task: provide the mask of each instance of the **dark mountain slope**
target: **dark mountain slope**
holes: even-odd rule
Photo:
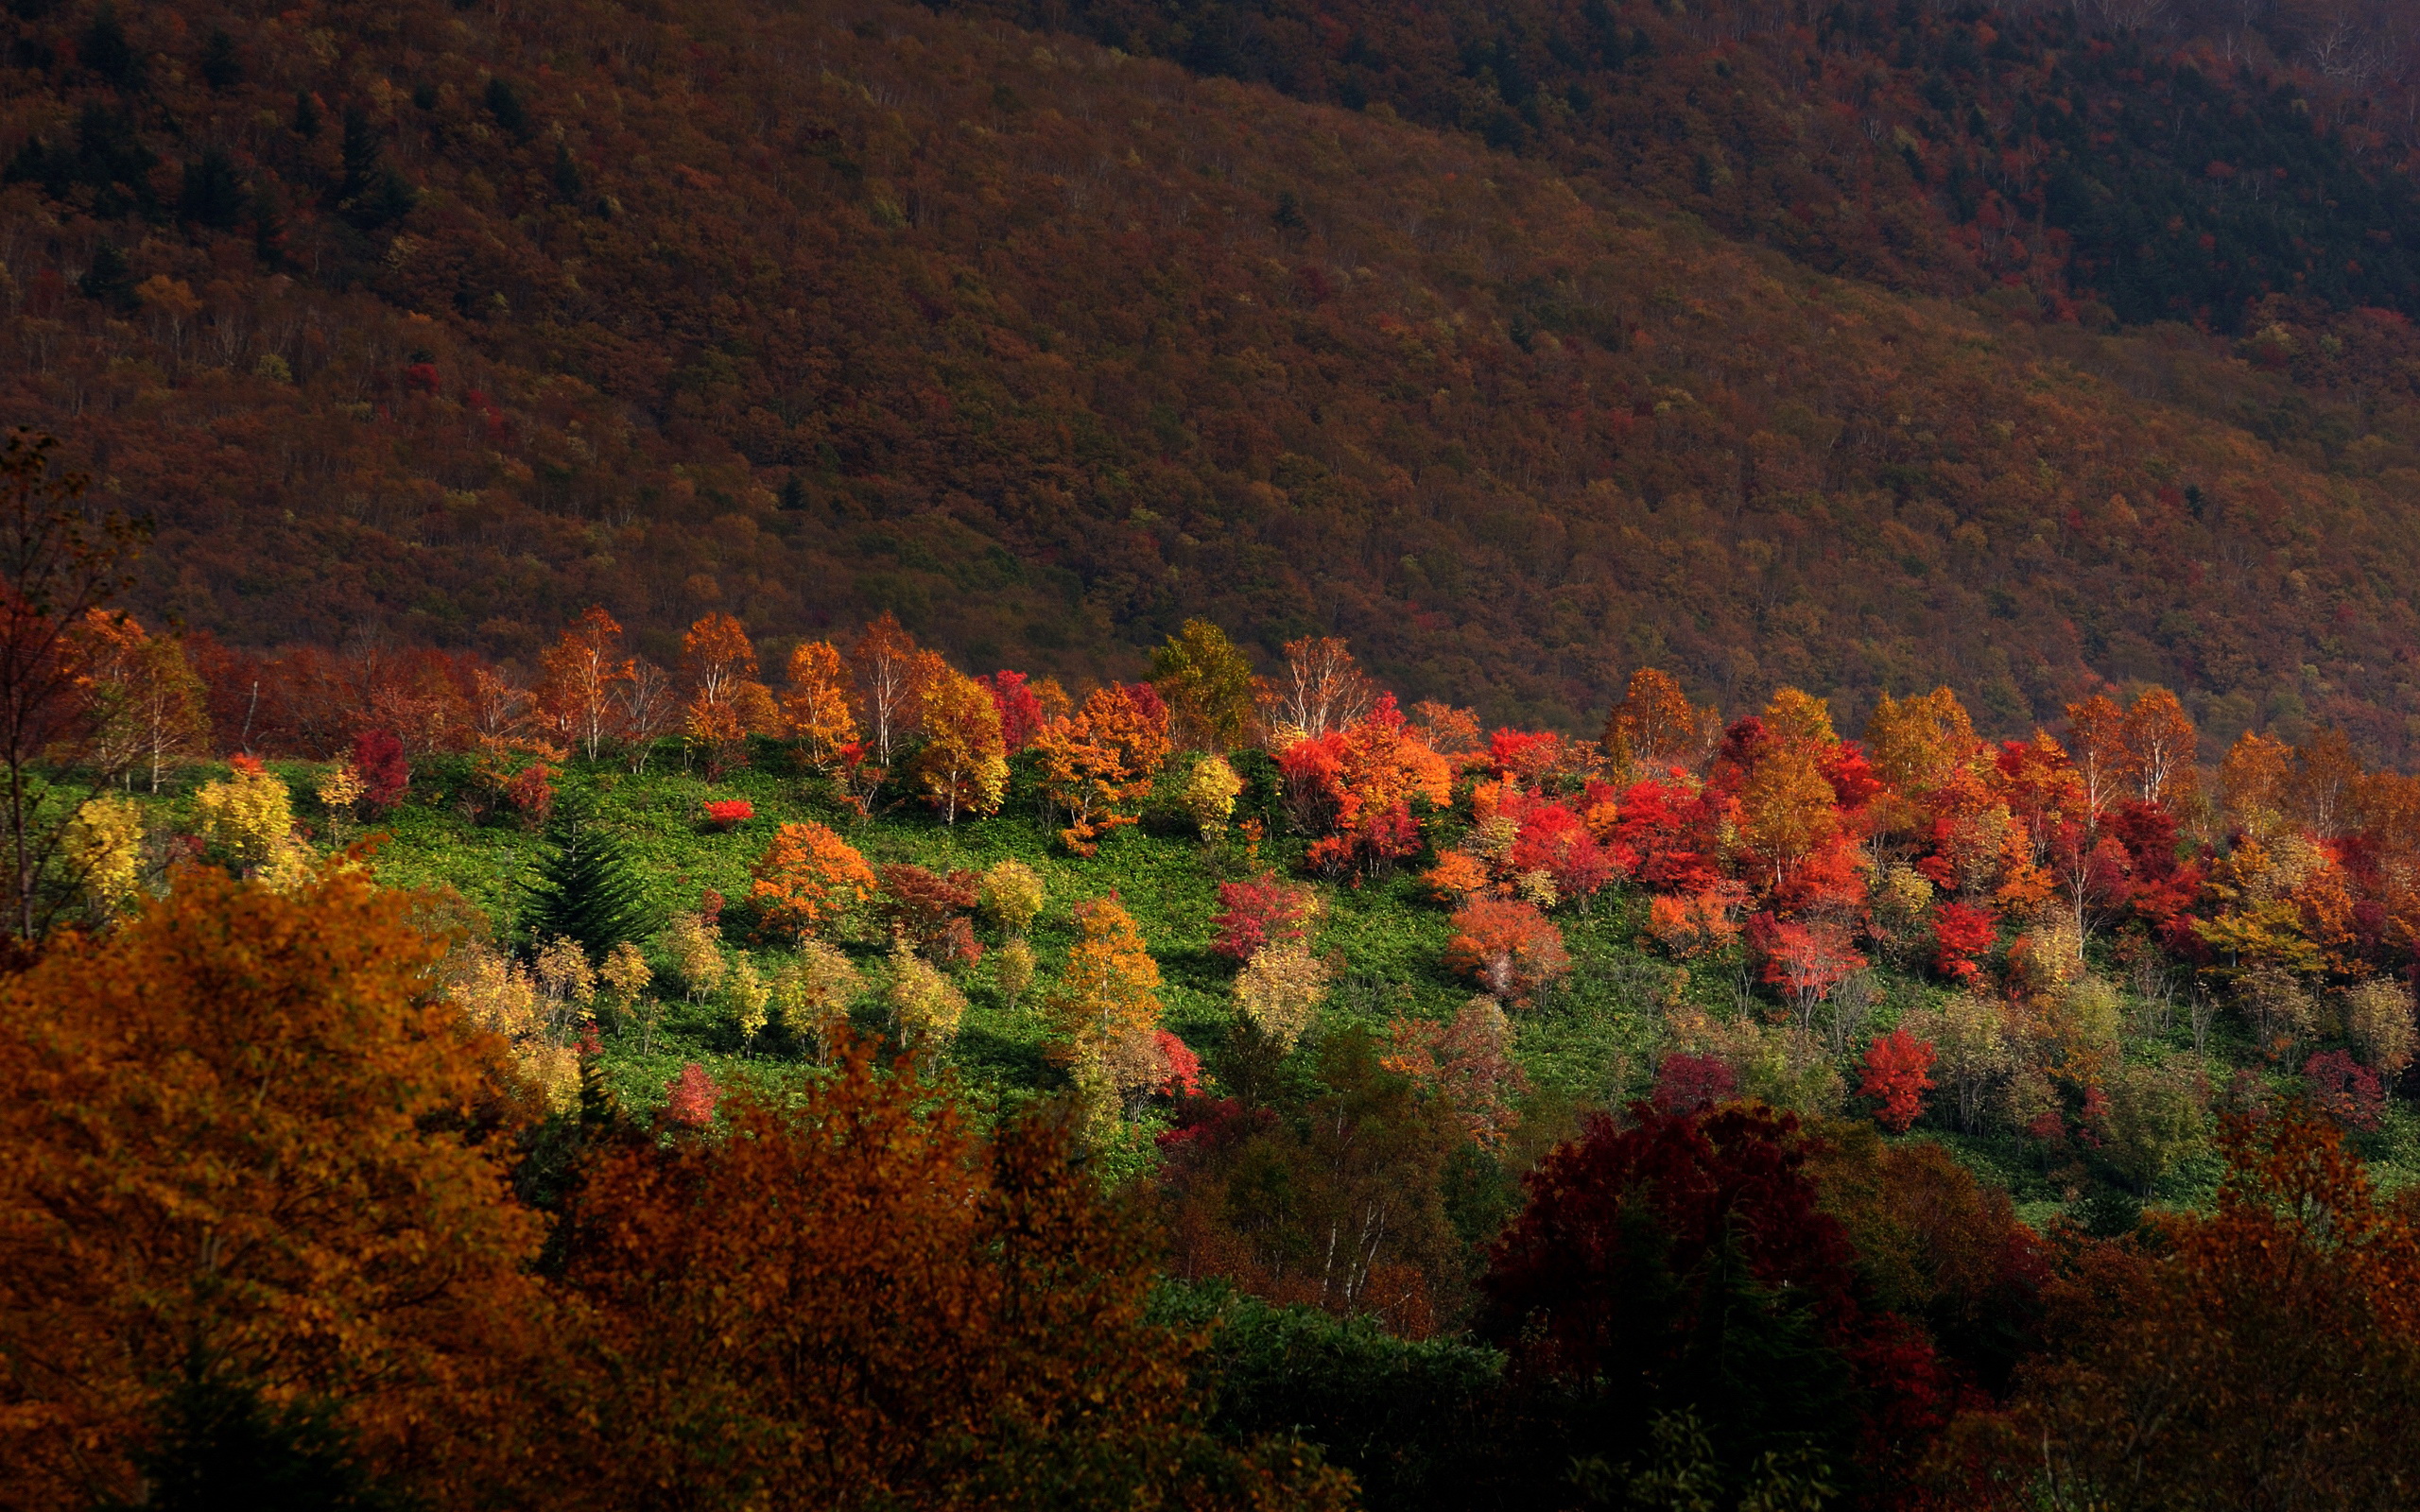
[[[2272,305],[2239,354],[2175,327],[2118,339],[1874,290],[1618,204],[1485,145],[1073,43],[911,9],[569,4],[498,13],[423,1],[264,13],[149,6],[107,22],[74,8],[17,27],[0,141],[18,180],[0,202],[9,318],[0,373],[12,413],[74,434],[117,496],[159,517],[149,608],[237,640],[473,642],[514,653],[591,601],[610,604],[658,655],[705,609],[740,613],[771,649],[887,606],[965,659],[1078,672],[1120,668],[1187,613],[1209,613],[1266,645],[1311,629],[1343,632],[1397,686],[1523,717],[1584,724],[1636,662],[1668,663],[1732,704],[1785,680],[1841,695],[1851,722],[1873,693],[1955,681],[2014,730],[2095,676],[2176,684],[2217,736],[2254,721],[2339,720],[2395,754],[2414,713],[2420,346],[2396,318]]]
[[[1761,0],[950,0],[952,7],[1074,29],[1101,42],[1355,109],[1375,105],[1424,124],[1471,132],[1637,200],[1683,211],[1822,269],[1940,293],[2002,289],[2008,309],[2136,322],[2184,318],[2232,329],[2272,293],[2420,312],[2420,204],[2411,185],[2420,118],[2420,36],[2382,16],[2344,15],[2335,55],[2357,50],[2367,64],[2358,78],[2309,67],[2326,4],[2299,19],[2245,5],[2201,35],[2190,26],[2107,31],[2110,7],[2027,4],[1940,6],[1874,0],[1777,6]],[[2182,9],[2124,8],[2181,23]]]

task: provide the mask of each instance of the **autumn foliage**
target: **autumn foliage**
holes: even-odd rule
[[[859,852],[826,826],[808,822],[782,823],[752,870],[750,899],[767,931],[802,939],[821,931],[847,911],[864,902],[875,890],[877,877]]]

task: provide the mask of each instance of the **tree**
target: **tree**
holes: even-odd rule
[[[1885,1477],[1894,1464],[1911,1463],[1948,1418],[1948,1383],[1926,1342],[1901,1320],[1864,1306],[1843,1228],[1824,1211],[1806,1164],[1816,1149],[1790,1115],[1740,1106],[1670,1115],[1635,1104],[1624,1123],[1599,1114],[1579,1139],[1547,1154],[1529,1179],[1529,1202],[1492,1253],[1479,1330],[1511,1352],[1508,1373],[1536,1410],[1555,1413],[1554,1439],[1564,1452],[1619,1463],[1639,1453],[1651,1408],[1695,1411],[1722,1452],[1724,1484],[1735,1485],[1770,1452],[1805,1453],[1837,1476]]]
[[[675,913],[664,932],[664,941],[691,1003],[719,988],[726,976],[729,963],[722,949],[719,926],[699,912]]]
[[[1347,1028],[1322,1039],[1309,1067],[1308,1086],[1284,1108],[1199,1098],[1179,1106],[1176,1127],[1161,1141],[1164,1167],[1159,1213],[1169,1237],[1169,1271],[1182,1279],[1221,1278],[1260,1297],[1334,1314],[1371,1316],[1399,1337],[1424,1339],[1465,1283],[1463,1249],[1456,1241],[1442,1197],[1448,1163],[1461,1139],[1451,1109],[1430,1088],[1388,1065],[1384,1045],[1365,1028]]]
[[[1443,758],[1411,737],[1392,693],[1378,696],[1367,715],[1341,729],[1294,742],[1278,753],[1278,762],[1295,824],[1316,837],[1305,859],[1315,868],[1333,871],[1351,867],[1367,871],[1419,852],[1423,845],[1410,805],[1415,798],[1441,807],[1451,799],[1451,771]]]
[[[2160,687],[2140,692],[2126,710],[2121,733],[2125,756],[2125,772],[2135,787],[2137,799],[2148,804],[2167,803],[2175,796],[2179,779],[2190,777],[2198,742],[2197,730],[2172,693]]]
[[[2293,758],[2292,748],[2276,738],[2247,730],[2228,750],[2221,765],[2220,781],[2222,812],[2230,823],[2257,838],[2269,838],[2285,819],[2286,787]]]
[[[1241,780],[1222,756],[1205,755],[1193,764],[1179,800],[1206,840],[1214,840],[1225,831],[1236,799],[1242,790]]]
[[[536,876],[528,885],[525,921],[533,938],[567,936],[594,957],[606,958],[620,945],[644,937],[654,928],[654,915],[621,831],[605,819],[592,798],[580,789],[568,789],[560,795],[548,816],[543,837],[544,850]]]
[[[2131,757],[2127,748],[2125,716],[2118,705],[2104,696],[2097,694],[2066,706],[2069,730],[2066,745],[2082,783],[2088,824],[2114,806],[2120,789],[2130,775]]]
[[[2110,1160],[2148,1198],[2157,1183],[2183,1160],[2206,1145],[2209,1094],[2208,1077],[2201,1066],[2189,1057],[2175,1057],[2157,1064],[2133,1063],[2117,1067],[2103,1091],[2107,1108],[2104,1122]]]
[[[997,708],[987,689],[942,662],[920,677],[918,687],[919,722],[925,738],[911,763],[916,780],[934,807],[952,824],[960,809],[979,816],[997,812],[1009,778]]]
[[[1611,713],[1601,739],[1607,755],[1618,771],[1640,760],[1666,770],[1692,767],[1703,754],[1720,721],[1713,712],[1693,707],[1674,679],[1661,670],[1642,667],[1632,673],[1623,698]]]
[[[801,1042],[813,1041],[820,1063],[826,1063],[845,1026],[848,1005],[864,985],[862,975],[845,954],[826,941],[809,938],[800,949],[800,960],[778,976],[774,984],[774,1008],[785,1030]]]
[[[752,643],[736,618],[711,611],[694,623],[683,640],[682,676],[687,694],[683,729],[691,745],[708,750],[708,776],[717,776],[740,756],[747,736],[767,727],[771,717],[770,696],[756,679],[758,664]]]
[[[1331,968],[1298,943],[1270,944],[1254,952],[1236,979],[1234,988],[1237,1012],[1265,1039],[1282,1051],[1290,1051],[1314,1020],[1319,1006],[1324,1000]]]
[[[1053,1057],[1080,1073],[1104,1078],[1104,1090],[1129,1095],[1143,1089],[1143,1061],[1117,1054],[1122,1047],[1145,1041],[1161,1026],[1160,973],[1131,915],[1114,896],[1081,901],[1071,910],[1078,937],[1047,1005],[1057,1040]]]
[[[1895,700],[1884,694],[1878,700],[1866,727],[1865,741],[1876,772],[1893,792],[1911,801],[1926,799],[1950,783],[1960,770],[1976,758],[1981,747],[1967,712],[1950,688],[1941,686],[1929,694]]]
[[[636,659],[631,679],[620,685],[617,696],[619,735],[624,744],[631,774],[643,771],[658,742],[680,727],[681,708],[670,678],[661,668],[644,659]]]
[[[1145,1234],[1075,1161],[1067,1130],[1043,1122],[1006,1120],[989,1141],[970,1129],[957,1103],[908,1061],[881,1075],[863,1044],[847,1047],[836,1074],[778,1101],[742,1089],[722,1103],[727,1138],[612,1154],[579,1198],[568,1279],[596,1313],[613,1370],[595,1416],[598,1440],[583,1458],[598,1505],[643,1504],[670,1486],[703,1506],[771,1496],[770,1505],[849,1509],[986,1504],[1092,1507],[1237,1505],[1285,1512],[1342,1507],[1345,1484],[1298,1451],[1216,1442],[1195,1425],[1201,1401],[1189,1371],[1191,1336],[1153,1325],[1144,1311],[1155,1279]]]
[[[1258,879],[1218,884],[1212,953],[1245,962],[1270,944],[1306,944],[1322,915],[1322,902],[1313,888],[1278,880],[1273,873],[1264,872]]]
[[[844,747],[857,739],[857,728],[850,707],[850,673],[838,651],[829,642],[805,642],[794,648],[787,662],[787,685],[780,705],[787,736],[799,742],[811,765],[829,771]]]
[[[1750,935],[1763,959],[1761,980],[1780,991],[1795,1015],[1801,1033],[1811,1033],[1816,1010],[1843,980],[1866,964],[1852,946],[1843,926],[1820,919],[1812,922],[1777,919],[1770,914],[1758,914],[1750,920]]]
[[[176,637],[147,635],[137,620],[95,608],[87,611],[78,652],[83,665],[78,678],[99,718],[94,750],[99,765],[130,775],[134,767],[147,768],[150,791],[157,794],[167,766],[203,754],[209,732],[206,694]]]
[[[2401,982],[2376,977],[2348,988],[2343,995],[2343,1014],[2347,1033],[2370,1067],[2388,1076],[2399,1075],[2412,1061],[2416,1040],[2411,991]]]
[[[675,1126],[694,1129],[710,1126],[725,1091],[698,1062],[689,1061],[666,1085],[666,1101],[664,1115]]]
[[[915,864],[887,863],[876,869],[878,887],[875,911],[880,924],[938,963],[970,951],[968,961],[980,956],[964,916],[979,903],[981,878],[968,870],[939,874]]]
[[[131,906],[141,896],[143,816],[135,801],[113,792],[90,799],[72,819],[60,851],[69,873],[78,878],[98,919],[105,920]]]
[[[1058,684],[1047,679],[1038,686],[1030,683],[1024,673],[1004,670],[975,679],[990,694],[999,713],[1004,748],[1012,753],[1025,749],[1049,718],[1066,711],[1063,707],[1046,710],[1041,693],[1046,691],[1058,696],[1054,701],[1063,704],[1063,695],[1058,695]]]
[[[195,868],[110,936],[63,939],[29,970],[0,983],[0,1070],[14,1092],[0,1117],[0,1377],[13,1407],[0,1422],[13,1497],[32,1506],[140,1501],[137,1463],[189,1360],[235,1391],[256,1388],[325,1418],[367,1474],[439,1506],[513,1486],[534,1495],[544,1467],[542,1380],[553,1374],[559,1314],[533,1274],[544,1227],[508,1194],[516,1142],[464,1110],[501,1110],[492,1052],[431,987],[445,943],[410,926],[414,899],[339,869],[287,896]]]
[[[915,678],[919,647],[891,612],[886,611],[866,627],[851,648],[848,661],[856,686],[860,723],[866,730],[874,765],[889,769],[899,741],[912,732],[916,702]]]
[[[904,934],[893,936],[885,992],[898,1025],[901,1042],[922,1054],[946,1046],[956,1036],[967,1005],[965,998],[950,980],[916,952],[913,942]]]
[[[978,886],[978,904],[997,928],[1012,936],[1022,936],[1039,915],[1046,896],[1042,878],[1022,861],[1010,857],[995,863],[982,872]]]
[[[1382,1064],[1437,1091],[1464,1134],[1481,1148],[1500,1148],[1519,1119],[1514,1098],[1530,1090],[1527,1077],[1510,1052],[1515,1032],[1497,999],[1482,993],[1466,1000],[1449,1022],[1406,1016],[1389,1024],[1390,1051]]]
[[[2016,1070],[2016,1059],[2002,1007],[1980,992],[1968,989],[1952,993],[1937,1009],[1911,1016],[1904,1026],[1931,1044],[1935,1055],[1931,1069],[1940,1074],[1941,1083],[1955,1095],[1959,1127],[1972,1134],[1979,1126],[1981,1115],[2002,1080]]]
[[[592,606],[540,657],[540,677],[534,698],[547,726],[594,763],[615,730],[620,711],[615,693],[637,676],[635,660],[622,653],[620,626],[601,607]]]
[[[1479,896],[1464,903],[1451,918],[1451,935],[1444,958],[1447,969],[1473,981],[1501,1001],[1524,1002],[1539,988],[1567,973],[1570,964],[1559,931],[1532,903]]]
[[[294,836],[290,792],[285,782],[253,759],[231,757],[229,778],[206,783],[195,794],[195,810],[203,845],[240,874],[278,879],[281,885],[298,873],[303,850]]]
[[[1923,1111],[1923,1093],[1935,1086],[1928,1073],[1935,1060],[1934,1046],[1901,1028],[1875,1038],[1864,1054],[1859,1093],[1877,1100],[1876,1123],[1895,1133],[1904,1133]]]
[[[120,771],[96,763],[103,713],[78,686],[75,631],[131,583],[129,568],[144,532],[114,510],[94,522],[79,504],[90,478],[57,466],[57,438],[19,428],[0,450],[0,764],[6,764],[7,838],[11,872],[9,927],[21,942],[36,939],[73,892],[44,885],[68,827],[82,805],[116,780]]]
[[[363,784],[359,801],[372,814],[386,814],[401,806],[409,793],[410,768],[400,742],[392,732],[382,729],[368,729],[355,735],[347,764]]]
[[[752,869],[750,895],[764,928],[802,942],[831,925],[841,915],[865,902],[876,889],[876,876],[860,853],[828,827],[818,823],[793,821],[781,824]]]
[[[1172,737],[1181,748],[1216,753],[1230,751],[1245,743],[1254,718],[1254,679],[1248,661],[1215,622],[1190,618],[1151,655],[1151,680],[1169,711]]]
[[[1094,691],[1077,713],[1051,720],[1035,738],[1046,799],[1070,821],[1059,833],[1063,844],[1079,855],[1093,855],[1102,833],[1137,821],[1132,806],[1150,794],[1154,775],[1169,754],[1166,712],[1147,684],[1135,689],[1112,683]]]
[[[2420,1394],[2420,1240],[2404,1213],[2381,1207],[2340,1132],[2309,1110],[2289,1104],[2221,1120],[2225,1169],[2215,1209],[2146,1214],[2154,1242],[2077,1246],[2051,1291],[2051,1349],[2023,1371],[2015,1456],[2059,1500],[2118,1508],[2393,1505],[2420,1476],[2420,1449],[2409,1432],[2409,1403]]]
[[[1293,739],[1317,739],[1340,730],[1363,718],[1377,702],[1378,690],[1356,664],[1341,638],[1305,638],[1287,643],[1282,651],[1286,666],[1278,679],[1256,683],[1256,697],[1274,734],[1281,730],[1291,733],[1280,744],[1290,744]]]

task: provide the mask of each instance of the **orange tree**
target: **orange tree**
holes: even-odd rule
[[[1010,1122],[988,1144],[968,1128],[955,1102],[904,1061],[885,1077],[861,1043],[845,1052],[837,1075],[779,1103],[743,1091],[723,1106],[729,1138],[631,1147],[604,1160],[578,1203],[568,1278],[596,1311],[606,1394],[594,1414],[600,1441],[588,1458],[599,1504],[817,1508],[985,1506],[1342,1508],[1351,1482],[1292,1443],[1219,1444],[1195,1427],[1201,1403],[1186,1368],[1198,1344],[1145,1318],[1154,1271],[1143,1234],[1075,1163],[1065,1129],[1051,1122]]]
[[[830,770],[843,747],[857,740],[857,730],[850,706],[849,671],[838,649],[828,642],[807,642],[793,648],[787,662],[787,686],[780,702],[784,730],[800,744],[809,763],[820,769]]]
[[[547,728],[565,744],[578,747],[592,763],[617,729],[617,690],[635,677],[635,660],[622,652],[622,627],[601,607],[592,606],[541,656],[536,702]]]
[[[785,934],[802,942],[873,894],[877,878],[861,854],[826,825],[810,822],[783,822],[752,870],[750,900],[758,912],[761,928],[769,933]]]
[[[432,988],[443,945],[406,922],[412,900],[339,870],[292,897],[197,868],[110,936],[60,939],[32,969],[0,985],[0,1074],[12,1092],[0,1106],[0,1461],[9,1466],[11,1505],[59,1508],[143,1502],[145,1449],[179,1390],[207,1391],[286,1423],[306,1418],[347,1440],[365,1472],[439,1505],[467,1503],[475,1487],[528,1492],[548,1450],[533,1420],[544,1416],[554,1311],[528,1269],[543,1238],[538,1217],[510,1202],[507,1175],[515,1143],[493,1127],[495,1046],[472,1037]]]
[[[2065,1504],[2116,1508],[2367,1507],[2409,1504],[2420,1481],[2420,1451],[2409,1430],[2410,1404],[2420,1400],[2420,1236],[2407,1211],[2382,1207],[2335,1127],[2308,1109],[2290,1106],[2261,1116],[2230,1115],[2222,1131],[2227,1168],[2215,1212],[2159,1214],[2144,1238],[2097,1245],[2068,1231],[2061,1275],[2050,1289],[2053,1351],[2024,1374],[2022,1457]]]
[[[1170,753],[1167,711],[1151,688],[1110,684],[1094,691],[1076,713],[1050,720],[1034,739],[1046,797],[1070,822],[1060,833],[1063,843],[1078,854],[1092,855],[1101,835],[1112,829],[1137,822],[1131,806],[1151,792],[1152,777]]]

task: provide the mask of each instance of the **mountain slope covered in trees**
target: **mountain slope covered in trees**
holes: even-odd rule
[[[110,495],[155,517],[160,536],[140,607],[240,644],[459,644],[523,657],[586,602],[611,601],[659,662],[700,610],[735,612],[768,651],[885,608],[971,661],[1104,676],[1194,612],[1246,628],[1264,647],[1314,629],[1344,634],[1407,693],[1476,704],[1490,717],[1590,727],[1629,666],[1655,662],[1729,705],[1786,682],[1825,688],[1853,725],[1876,694],[1956,681],[1992,730],[2020,731],[2096,679],[2175,685],[2209,737],[2341,723],[2374,755],[2402,757],[2412,735],[2420,346],[2395,313],[2274,297],[2227,339],[2173,324],[2096,335],[2003,293],[1886,292],[1628,201],[1587,175],[1368,111],[1308,103],[1061,36],[907,8],[570,4],[506,14],[424,2],[286,9],[61,7],[16,26],[0,114],[0,242],[9,314],[0,370],[13,413],[75,436]]]

